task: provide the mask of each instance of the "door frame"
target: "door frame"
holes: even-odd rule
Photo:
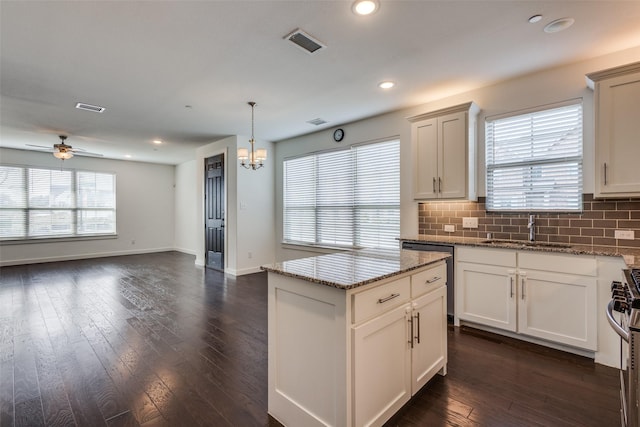
[[[202,158],[198,156],[197,160],[201,160],[198,169],[198,174],[201,188],[200,197],[201,209],[198,227],[200,246],[199,251],[202,255],[202,264],[196,263],[206,268],[206,205],[205,201],[206,189],[205,183],[206,179],[205,164],[206,159],[212,157],[223,154],[224,181],[223,190],[224,194],[225,214],[224,243],[224,254],[223,271],[226,273],[228,269],[228,229],[226,217],[228,210],[228,162],[229,156],[227,147],[210,151],[202,154]]]
[[[227,159],[226,152],[215,154],[203,158],[201,166],[204,170],[203,190],[204,236],[204,267],[224,272],[226,270],[227,262],[227,240],[226,225],[227,203],[226,163]],[[223,214],[223,234],[222,263],[220,269],[208,266],[207,234],[207,203],[206,199],[207,191],[207,181],[208,167],[207,160],[218,156],[222,156],[223,180],[222,192]]]

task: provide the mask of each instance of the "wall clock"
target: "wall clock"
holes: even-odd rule
[[[339,128],[335,130],[333,134],[333,137],[336,142],[339,142],[343,140],[345,134],[343,130],[344,129]]]

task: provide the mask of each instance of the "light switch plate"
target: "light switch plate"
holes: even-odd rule
[[[632,230],[615,230],[615,237],[616,239],[629,240],[634,240],[635,236],[634,235],[634,231]]]
[[[463,229],[464,228],[473,228],[477,229],[478,227],[478,218],[476,217],[463,217],[462,222]]]
[[[455,225],[449,224],[445,225],[444,226],[444,231],[447,232],[455,232]]]

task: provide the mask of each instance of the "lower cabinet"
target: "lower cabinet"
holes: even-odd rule
[[[515,290],[515,265],[511,268],[503,266],[479,264],[459,261],[456,266],[456,308],[457,316],[461,319],[513,332],[517,332],[517,310]]]
[[[269,414],[286,426],[340,426],[344,427],[381,426],[437,373],[446,374],[447,344],[446,263],[440,262],[391,279],[347,291],[269,272]]]
[[[407,325],[411,310],[408,305],[399,307],[371,321],[352,329],[353,338],[354,400],[354,426],[366,426],[382,424],[403,406],[411,398],[411,353],[407,347],[409,336]]]
[[[457,253],[456,276],[456,316],[460,320],[529,336],[560,344],[587,350],[597,350],[597,265],[595,257],[558,254],[546,254],[537,252],[478,248],[459,248]]]
[[[414,290],[424,283],[435,279],[443,281],[435,284],[437,287],[401,306],[364,323],[352,327],[354,395],[354,426],[380,426],[395,413],[438,372],[446,374],[447,351],[446,286],[446,272],[436,268],[430,272],[440,272],[429,278],[415,275],[411,276],[412,286]]]
[[[519,273],[520,289],[518,304],[518,332],[524,334],[554,342],[584,349],[591,350],[597,350],[597,278],[535,270],[523,270]]]

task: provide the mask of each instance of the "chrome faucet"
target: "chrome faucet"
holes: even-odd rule
[[[529,241],[533,242],[535,239],[535,216],[531,214],[529,217],[527,228],[529,229]]]

